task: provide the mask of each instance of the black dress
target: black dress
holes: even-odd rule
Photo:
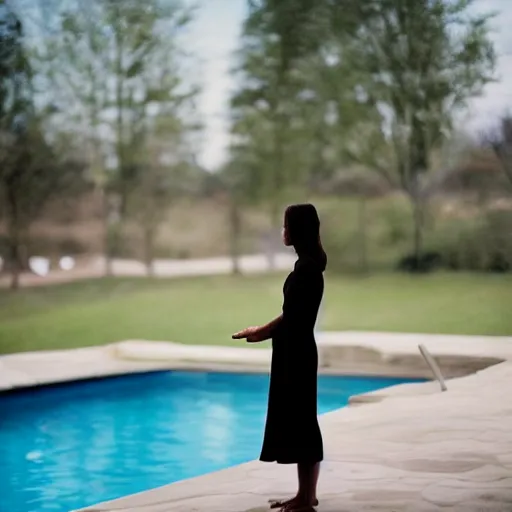
[[[320,462],[323,458],[323,443],[317,417],[317,383],[318,355],[314,333],[314,329],[324,289],[324,285],[322,269],[312,260],[305,258],[299,258],[292,273],[287,278],[284,285],[284,298],[282,319],[273,336],[272,343],[273,347],[267,417],[263,444],[260,461],[275,462],[283,464]]]

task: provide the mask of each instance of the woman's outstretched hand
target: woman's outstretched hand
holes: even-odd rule
[[[265,339],[261,328],[256,326],[252,326],[247,328],[232,335],[232,339],[245,339],[249,342],[259,342]]]

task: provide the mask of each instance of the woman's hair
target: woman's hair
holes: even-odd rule
[[[311,259],[320,266],[321,270],[325,270],[327,263],[327,257],[320,240],[320,220],[316,208],[311,204],[296,204],[288,207],[285,212],[285,227],[289,241],[294,247],[299,257],[307,257]]]

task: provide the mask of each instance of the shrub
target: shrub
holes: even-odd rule
[[[373,200],[367,199],[365,203],[365,221],[363,226],[360,221],[362,203],[358,199],[340,199],[328,209],[324,207],[321,213],[323,223],[322,232],[323,243],[329,257],[329,268],[334,271],[347,272],[358,272],[362,270],[390,269],[393,265],[406,244],[410,244],[410,217],[405,208],[406,204],[396,198],[386,198]]]
[[[454,271],[464,270],[469,271],[509,272],[512,268],[512,212],[495,210],[476,217],[465,219],[453,219],[444,221],[427,238],[426,243],[429,249],[422,257],[420,262],[412,262],[409,255],[403,258],[398,263],[399,269],[410,271],[415,267],[424,271],[442,267]]]
[[[398,262],[398,270],[414,273],[425,273],[430,272],[439,268],[442,266],[442,256],[437,252],[431,251],[429,252],[425,252],[418,257],[418,256],[411,254],[404,257]]]
[[[410,241],[412,224],[412,219],[410,209],[406,204],[407,210],[402,204],[398,204],[394,202],[388,202],[383,204],[381,210],[378,215],[381,223],[383,224],[384,229],[382,230],[381,241],[383,245],[390,246],[394,246],[405,243]]]

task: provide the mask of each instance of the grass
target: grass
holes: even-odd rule
[[[104,344],[125,339],[165,340],[185,343],[230,345],[240,343],[230,340],[230,334],[237,329],[267,321],[280,312],[282,276],[255,276],[240,278],[219,276],[168,280],[125,279],[94,280],[43,288],[26,289],[14,294],[0,290],[0,354],[23,351],[71,348]],[[385,274],[366,278],[327,276],[325,308],[322,314],[322,328],[328,330],[363,330],[461,334],[512,335],[512,276],[502,276],[471,274],[441,274],[419,277],[396,274]]]

